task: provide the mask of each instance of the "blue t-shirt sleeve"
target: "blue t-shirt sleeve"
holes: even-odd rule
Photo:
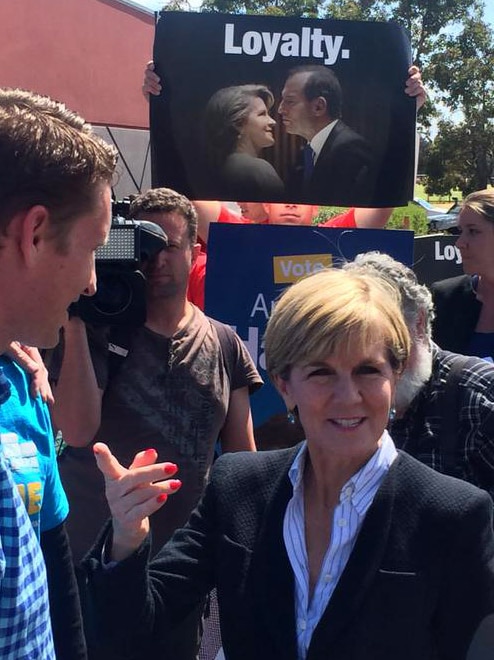
[[[41,458],[45,463],[45,478],[43,500],[40,515],[40,532],[48,531],[62,523],[67,517],[69,510],[69,506],[67,498],[61,482],[56,459],[54,437],[52,427],[47,405],[41,402],[45,410],[47,429],[47,436],[49,440],[46,448],[47,454]]]
[[[62,523],[68,515],[68,502],[60,480],[56,458],[53,432],[48,408],[39,395],[34,401],[29,394],[29,377],[22,369],[6,356],[0,356],[0,364],[11,386],[10,396],[0,408],[0,428],[1,448],[26,507],[34,528],[38,533],[52,529]]]

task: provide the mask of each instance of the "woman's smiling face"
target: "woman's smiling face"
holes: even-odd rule
[[[293,366],[287,379],[276,377],[277,386],[289,409],[296,407],[309,445],[316,446],[321,450],[352,458],[368,458],[373,454],[387,425],[394,396],[397,377],[390,363],[387,349],[382,341],[377,341],[365,347],[349,344],[342,354],[333,354],[322,360],[306,364],[298,364]]]
[[[275,142],[273,131],[276,121],[270,116],[268,108],[263,100],[259,97],[252,97],[249,102],[249,113],[240,130],[239,149],[258,154],[265,148],[273,146]]]

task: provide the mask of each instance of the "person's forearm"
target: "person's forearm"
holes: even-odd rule
[[[119,526],[117,522],[113,519],[113,526],[111,543],[107,549],[107,559],[111,561],[121,562],[136,552],[144,542],[149,534],[149,520],[146,518],[134,533],[130,533],[129,530],[122,530]]]
[[[38,349],[34,347],[27,346],[18,342],[12,342],[5,353],[18,364],[30,377],[30,394],[35,399],[40,394],[43,400],[49,404],[53,404],[53,395],[48,376],[48,372]]]
[[[141,546],[138,552],[127,561],[119,564],[115,567],[102,566],[101,561],[106,542],[111,544],[111,537],[106,534],[99,537],[94,547],[82,562],[82,568],[86,574],[87,593],[95,626],[94,631],[98,644],[101,658],[105,657],[104,653],[107,648],[109,658],[123,657],[135,657],[160,657],[151,653],[146,654],[146,641],[152,642],[152,635],[154,616],[148,617],[148,605],[155,606],[151,598],[142,599],[147,581],[147,566],[151,547],[149,541]],[[160,635],[162,630],[160,618],[160,626],[157,626]]]
[[[221,211],[221,203],[218,201],[198,201],[196,200],[192,202],[196,210],[198,217],[198,235],[206,244],[208,241],[209,229],[210,223],[217,221]]]
[[[392,208],[355,208],[355,221],[358,228],[373,228],[375,229],[384,228],[394,209]]]
[[[100,425],[101,417],[101,403],[102,395],[97,383],[88,344],[85,325],[79,318],[73,318],[65,325],[64,342],[64,355],[55,391],[55,403],[52,410],[54,424],[57,429],[62,431],[64,442],[71,446],[80,447],[88,445],[93,439]]]

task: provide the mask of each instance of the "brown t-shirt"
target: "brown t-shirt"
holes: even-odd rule
[[[90,348],[98,384],[104,391],[101,426],[94,440],[105,442],[123,465],[130,465],[136,452],[152,447],[158,451],[158,461],[172,461],[178,465],[182,487],[151,519],[153,551],[157,551],[176,529],[185,523],[202,493],[213,458],[215,445],[225,421],[231,390],[247,386],[252,389],[259,387],[262,381],[243,343],[232,330],[232,344],[235,348],[235,360],[230,383],[216,329],[200,310],[196,308],[190,322],[170,339],[143,327],[137,328],[129,352],[110,381],[108,371],[108,328],[89,333]],[[70,502],[68,529],[75,560],[79,560],[91,546],[97,533],[109,514],[104,495],[103,480],[95,464],[91,447],[80,449],[68,447],[59,461],[61,477]]]

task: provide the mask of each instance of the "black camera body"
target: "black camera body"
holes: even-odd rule
[[[137,221],[117,215],[113,217],[107,243],[96,251],[97,293],[93,296],[82,296],[70,309],[70,313],[78,316],[85,322],[97,325],[127,325],[138,326],[143,325],[146,319],[146,281],[142,270],[143,264],[168,246],[168,239],[164,231],[157,224],[146,221]]]

